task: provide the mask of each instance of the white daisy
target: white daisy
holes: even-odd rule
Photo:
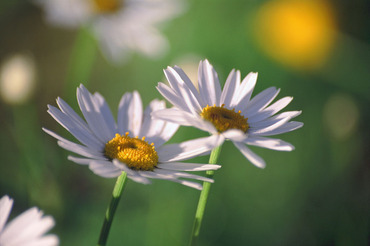
[[[179,66],[169,67],[164,71],[170,85],[169,87],[163,83],[159,83],[157,89],[165,98],[176,107],[157,111],[151,114],[156,118],[187,126],[193,126],[203,130],[207,131],[215,136],[219,135],[224,140],[228,140],[232,141],[245,157],[255,165],[262,168],[266,166],[263,159],[250,150],[246,145],[251,145],[281,151],[290,151],[295,148],[291,144],[279,139],[265,137],[292,131],[302,127],[303,123],[289,120],[299,115],[302,111],[292,111],[276,114],[291,102],[292,97],[285,97],[269,105],[279,93],[280,89],[271,87],[263,91],[251,99],[251,96],[257,80],[257,73],[249,73],[240,83],[240,71],[232,70],[227,78],[223,91],[221,89],[217,74],[207,60],[200,62],[198,73],[198,90]]]
[[[123,61],[132,51],[136,51],[150,57],[156,57],[162,54],[167,49],[168,45],[167,41],[157,28],[158,25],[180,14],[184,8],[180,0],[33,0],[38,4],[42,6],[46,12],[46,17],[49,22],[55,25],[71,28],[77,28],[84,26],[91,28],[97,39],[100,43],[104,55],[110,60],[117,62]]]
[[[81,144],[74,143],[46,129],[43,130],[58,140],[59,146],[84,157],[69,156],[68,159],[76,163],[86,165],[97,175],[109,178],[119,176],[124,170],[129,178],[137,182],[147,184],[151,182],[148,178],[168,180],[198,189],[202,189],[202,185],[198,183],[180,179],[182,178],[213,182],[211,179],[180,171],[194,171],[215,170],[221,167],[216,165],[189,163],[179,162],[193,157],[207,153],[218,144],[221,139],[218,135],[192,140],[178,144],[163,145],[171,138],[178,129],[178,125],[160,120],[151,118],[151,112],[165,108],[165,101],[153,100],[143,113],[142,102],[138,92],[124,94],[119,104],[117,121],[117,125],[109,108],[104,99],[99,93],[91,94],[82,84],[77,90],[77,99],[81,110],[86,122],[66,103],[60,98],[56,99],[60,110],[55,107],[48,105],[50,115],[76,138]]]
[[[0,246],[54,246],[59,244],[58,236],[52,235],[43,235],[48,231],[54,226],[55,222],[51,216],[43,216],[43,212],[35,207],[29,209],[18,216],[6,225],[7,220],[11,211],[14,200],[5,195],[0,200]]]

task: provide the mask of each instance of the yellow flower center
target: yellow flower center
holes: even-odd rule
[[[141,170],[150,171],[154,169],[157,165],[158,161],[158,156],[153,143],[149,144],[145,140],[145,136],[141,139],[128,137],[128,132],[124,135],[116,134],[114,138],[108,142],[105,146],[104,152],[105,156],[111,159],[117,159],[123,163],[124,163],[130,168],[136,170]]]
[[[123,3],[119,0],[92,0],[96,11],[99,13],[113,13],[120,9]]]
[[[239,129],[245,132],[249,129],[249,125],[247,121],[248,118],[245,118],[245,117],[241,115],[241,111],[235,112],[235,109],[231,110],[230,110],[226,108],[225,109],[224,104],[220,107],[216,106],[208,106],[208,105],[204,108],[203,109],[200,115],[206,120],[210,121],[215,127],[218,131],[219,132],[223,132],[229,129]]]

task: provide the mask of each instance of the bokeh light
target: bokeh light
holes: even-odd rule
[[[286,65],[305,70],[320,67],[325,61],[331,50],[336,38],[336,25],[332,7],[327,2],[318,0],[276,0],[268,2],[260,7],[256,15],[254,30],[256,35],[257,41],[265,52],[273,58]]]
[[[13,104],[21,104],[26,102],[33,95],[36,85],[36,68],[35,63],[31,56],[26,55],[22,54],[15,54],[5,59],[1,66],[0,71],[0,93],[1,97],[6,103]]]
[[[331,96],[328,100],[324,106],[323,115],[323,119],[327,130],[332,137],[339,140],[344,140],[355,133],[358,128],[359,116],[360,118],[358,107],[354,99],[350,95],[346,94],[340,94],[338,93]]]

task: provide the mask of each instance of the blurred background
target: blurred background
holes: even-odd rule
[[[223,84],[232,68],[240,69],[243,77],[251,71],[259,72],[259,76],[254,95],[271,85],[282,89],[278,98],[292,95],[295,100],[285,109],[304,111],[296,120],[304,122],[305,126],[297,131],[277,136],[297,147],[293,152],[280,152],[257,148],[252,149],[266,160],[267,168],[259,169],[251,164],[228,142],[223,146],[219,163],[224,166],[216,173],[202,226],[200,245],[339,245],[369,245],[370,239],[370,165],[370,110],[370,37],[369,0],[308,1],[282,0],[263,1],[241,0],[194,0],[185,2],[183,14],[159,26],[169,43],[169,50],[157,59],[150,59],[136,52],[122,64],[112,63],[104,57],[95,39],[86,28],[70,29],[50,25],[45,19],[45,11],[30,2],[16,0],[0,2],[0,100],[0,197],[7,194],[15,200],[12,217],[33,206],[37,206],[56,220],[56,225],[52,231],[59,236],[62,245],[94,245],[97,241],[105,211],[116,179],[105,179],[95,175],[85,166],[80,166],[67,160],[67,152],[58,147],[56,140],[44,133],[40,127],[46,127],[69,139],[75,140],[47,114],[47,104],[56,105],[55,100],[59,95],[79,112],[75,96],[76,87],[82,82],[92,92],[98,91],[104,96],[115,114],[121,96],[128,91],[139,90],[145,105],[155,98],[161,97],[155,88],[158,81],[165,81],[162,69],[179,64],[195,81],[198,62],[206,58],[213,64]],[[152,185],[144,185],[129,181],[118,208],[107,245],[187,245],[200,192],[180,185],[163,181],[154,181]],[[182,127],[170,142],[178,142],[207,134],[196,129]],[[191,161],[208,162],[206,156]]]

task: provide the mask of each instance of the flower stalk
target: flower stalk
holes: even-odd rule
[[[85,28],[81,28],[77,35],[76,39],[70,58],[68,66],[67,76],[64,90],[64,94],[70,99],[76,94],[74,92],[76,87],[82,82],[87,86],[89,82],[92,70],[97,57],[97,46],[96,41],[89,31]]]
[[[110,203],[106,211],[104,221],[101,230],[99,240],[97,246],[105,246],[107,241],[110,229],[115,213],[117,207],[122,194],[126,184],[127,178],[127,174],[126,172],[122,172],[122,174],[118,177],[112,193],[112,198]]]
[[[203,218],[205,210],[206,205],[208,198],[211,186],[211,183],[207,182],[203,182],[203,188],[200,195],[193,225],[190,242],[189,246],[195,246],[197,243],[199,237],[201,225]],[[209,164],[216,164],[221,151],[222,144],[212,150],[209,160]],[[207,179],[208,178],[213,178],[215,171],[211,170],[206,172]]]

